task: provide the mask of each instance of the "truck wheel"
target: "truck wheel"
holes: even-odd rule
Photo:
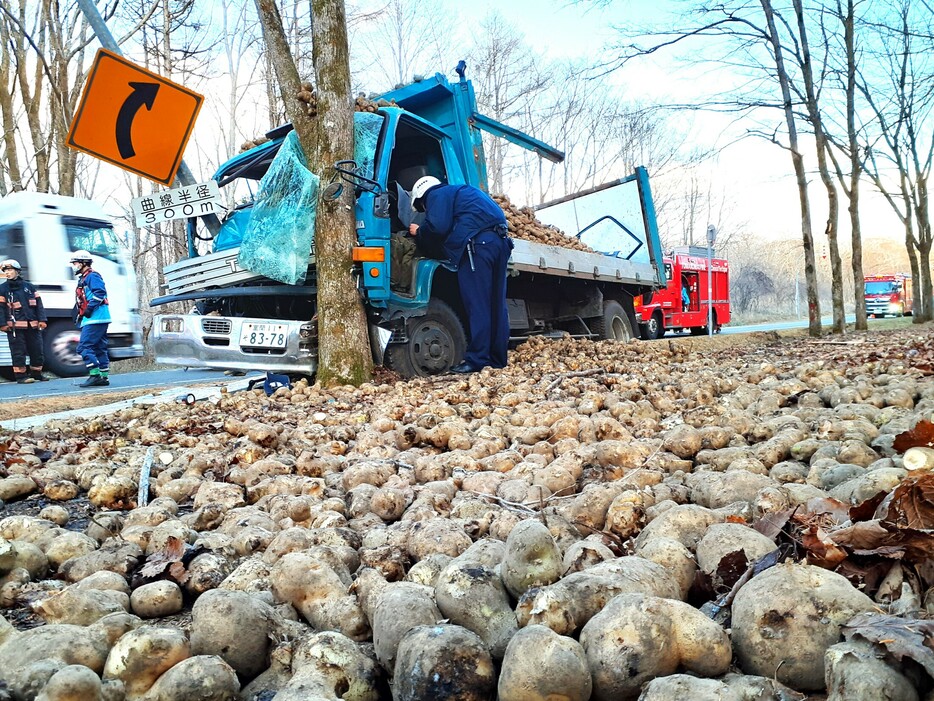
[[[447,371],[462,360],[466,350],[466,337],[462,323],[451,307],[440,300],[432,299],[429,304],[425,315],[409,318],[406,324],[408,342],[401,344],[390,344],[385,352],[388,366],[407,378],[440,374]]]
[[[49,324],[44,334],[45,369],[61,377],[78,377],[86,374],[87,370],[83,361],[76,349],[81,333],[70,322],[59,320]]]
[[[644,337],[647,340],[655,340],[661,338],[665,333],[663,322],[660,313],[656,312],[644,325],[645,330]]]
[[[620,303],[614,300],[604,300],[604,313],[592,323],[592,329],[598,340],[613,340],[621,342],[628,342],[634,338],[632,327],[628,315]]]

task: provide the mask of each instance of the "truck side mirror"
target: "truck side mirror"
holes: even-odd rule
[[[374,197],[373,205],[374,207],[374,216],[381,218],[389,218],[389,199],[388,192],[382,192]]]

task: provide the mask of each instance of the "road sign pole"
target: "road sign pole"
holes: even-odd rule
[[[103,47],[108,50],[121,56],[123,55],[119,45],[114,38],[100,14],[93,0],[78,0],[78,5]],[[198,182],[183,159],[178,168],[174,182],[183,186],[191,186]],[[213,235],[217,235],[220,229],[220,222],[214,213],[203,217],[206,226]]]
[[[712,279],[712,248],[714,244],[716,236],[716,228],[712,225],[707,226],[707,262],[708,310],[708,334],[713,336],[713,302]]]

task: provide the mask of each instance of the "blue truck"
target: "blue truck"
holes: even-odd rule
[[[564,154],[534,138],[478,113],[473,88],[459,65],[459,80],[450,81],[441,73],[381,95],[376,112],[356,112],[355,164],[338,166],[354,185],[357,239],[355,276],[366,306],[374,359],[409,377],[442,373],[461,361],[466,347],[466,316],[461,307],[456,275],[432,258],[415,254],[402,261],[394,242],[413,214],[405,196],[419,177],[429,174],[451,184],[467,183],[484,189],[488,187],[481,132],[486,131],[560,163]],[[175,302],[194,306],[188,314],[156,314],[151,337],[156,361],[182,366],[315,374],[317,359],[315,261],[312,243],[304,281],[286,285],[244,265],[237,237],[226,234],[247,225],[260,178],[267,172],[292,127],[287,125],[267,133],[267,141],[225,162],[214,176],[221,187],[240,187],[242,203],[227,215],[211,253],[198,255],[197,238],[205,238],[196,220],[189,220],[189,258],[165,267],[165,295],[151,301],[153,307]],[[640,166],[631,176],[535,207],[538,220],[582,241],[596,253],[516,239],[510,262],[507,294],[512,343],[539,334],[625,341],[638,336],[632,298],[665,285],[665,273],[647,171]],[[361,129],[374,136],[361,140]],[[393,274],[405,265],[404,275]]]

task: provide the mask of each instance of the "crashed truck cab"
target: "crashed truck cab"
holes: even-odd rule
[[[355,162],[336,164],[339,180],[310,184],[295,168],[282,168],[283,152],[294,162],[297,139],[289,124],[267,133],[267,141],[227,161],[213,176],[224,192],[232,187],[237,205],[225,218],[219,233],[212,238],[195,218],[188,223],[189,258],[164,268],[166,294],[150,302],[153,307],[182,302],[190,313],[156,315],[151,339],[156,361],[173,365],[245,370],[255,369],[312,374],[317,365],[315,252],[312,237],[316,187],[333,187],[342,180],[354,188],[357,238],[354,260],[370,323],[371,346],[379,363],[388,344],[416,346],[413,370],[421,374],[450,367],[454,341],[435,327],[425,329],[423,338],[410,338],[406,322],[412,316],[425,315],[432,299],[454,306],[459,304],[455,276],[430,257],[415,259],[403,285],[391,279],[392,233],[407,230],[412,212],[407,196],[417,178],[430,173],[449,183],[486,187],[486,169],[479,126],[559,161],[563,156],[546,145],[476,113],[473,88],[466,78],[451,84],[441,73],[383,96],[393,104],[373,112],[355,112]],[[266,187],[260,199],[260,179],[278,167],[276,188]],[[295,193],[305,188],[309,196],[304,201]]]

